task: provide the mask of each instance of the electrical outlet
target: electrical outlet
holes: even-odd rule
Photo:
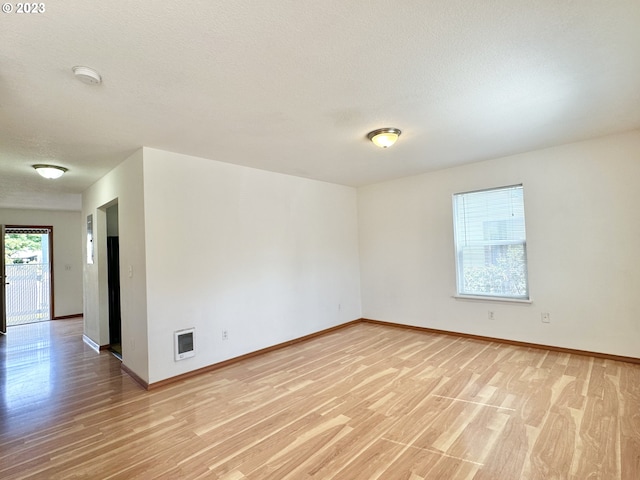
[[[495,316],[494,318],[494,312],[492,311],[488,311],[488,320],[494,320]]]
[[[222,340],[224,340],[224,341],[228,340],[228,329],[227,331],[226,329],[222,331]]]
[[[544,323],[550,323],[550,313],[546,312],[543,312],[541,315],[541,321]]]

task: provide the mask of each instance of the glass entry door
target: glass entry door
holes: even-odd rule
[[[0,224],[0,334],[6,334],[7,327],[6,320],[6,303],[5,296],[6,288],[5,265],[4,238],[5,226]]]
[[[51,285],[51,227],[27,227],[5,226],[4,237],[5,289],[4,304],[6,316],[6,325],[11,326],[50,320],[52,316]]]

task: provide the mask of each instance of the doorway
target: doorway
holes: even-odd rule
[[[118,223],[118,204],[115,203],[105,209],[106,213],[107,231],[107,269],[108,291],[109,331],[109,343],[111,352],[122,361],[121,315],[120,286],[119,232]]]
[[[53,316],[53,291],[52,268],[53,236],[52,226],[5,226],[2,238],[3,245],[4,281],[4,315],[6,319],[6,327],[51,320]]]
[[[121,337],[120,288],[119,257],[119,240],[117,236],[111,236],[107,238],[107,259],[108,281],[109,325],[109,342],[111,351],[117,356],[121,358],[122,354]]]

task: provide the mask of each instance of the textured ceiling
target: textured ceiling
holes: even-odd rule
[[[151,2],[66,0],[47,2],[44,14],[0,14],[0,207],[79,209],[79,194],[141,145],[336,183],[356,186],[640,127],[640,2],[636,0],[351,1],[327,0],[321,2],[236,0],[232,2],[162,1]],[[365,139],[367,131],[389,125],[404,131],[397,145],[387,150],[377,149]],[[70,169],[58,182],[41,180],[30,167],[34,163],[56,163]],[[71,67],[83,64],[97,69],[105,79],[101,86],[89,86],[74,79]]]

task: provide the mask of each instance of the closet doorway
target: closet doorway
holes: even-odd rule
[[[106,213],[107,229],[107,263],[108,285],[109,332],[109,343],[111,352],[122,360],[122,337],[121,318],[119,248],[118,207],[118,202],[105,209]]]

